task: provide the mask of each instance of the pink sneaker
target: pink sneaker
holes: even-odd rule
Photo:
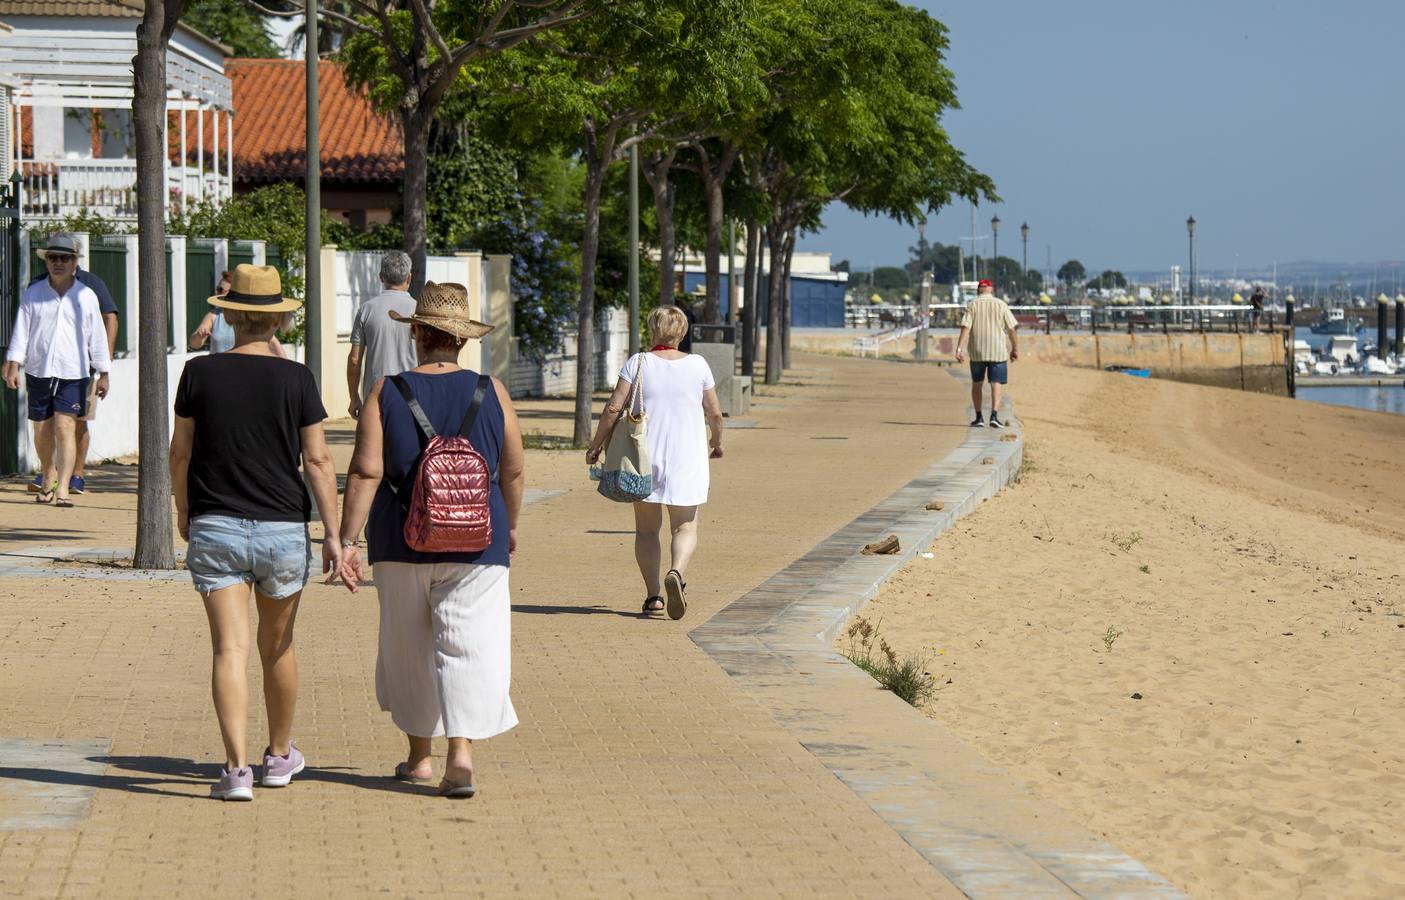
[[[305,768],[305,760],[303,755],[290,740],[288,754],[280,757],[271,754],[271,748],[265,748],[263,774],[260,784],[265,787],[280,787],[288,785],[294,775],[302,772]]]
[[[226,801],[250,801],[254,798],[252,789],[254,781],[252,768],[247,766],[231,771],[222,767],[220,780],[211,788],[211,798]]]

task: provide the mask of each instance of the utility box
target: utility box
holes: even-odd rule
[[[752,394],[752,381],[750,377],[736,374],[735,326],[695,325],[691,328],[692,352],[703,357],[711,369],[716,385],[716,391],[723,414],[729,417],[743,415],[749,411]]]

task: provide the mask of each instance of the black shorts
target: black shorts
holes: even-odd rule
[[[81,419],[86,413],[86,399],[88,379],[37,378],[26,374],[26,385],[28,400],[28,419],[37,422],[46,421],[56,414],[70,415]]]

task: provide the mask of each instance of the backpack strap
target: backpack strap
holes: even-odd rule
[[[459,436],[463,438],[468,439],[475,425],[488,389],[491,384],[491,376],[484,374],[480,374],[472,400],[459,431]]]
[[[387,377],[395,386],[407,405],[417,425],[427,440],[434,438],[437,433],[424,411],[416,399],[407,382],[402,376],[397,374]]]

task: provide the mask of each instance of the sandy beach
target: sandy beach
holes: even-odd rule
[[[1405,480],[1399,476],[1405,418],[1230,391],[1023,363],[1013,371],[1012,393],[1028,439],[1023,480],[972,515],[900,574],[864,613],[896,649],[927,654],[942,686],[926,711],[1076,818],[1197,897],[1398,897],[1405,893],[1405,741],[1400,665],[1405,655],[1405,600],[1400,561],[1405,537]]]

